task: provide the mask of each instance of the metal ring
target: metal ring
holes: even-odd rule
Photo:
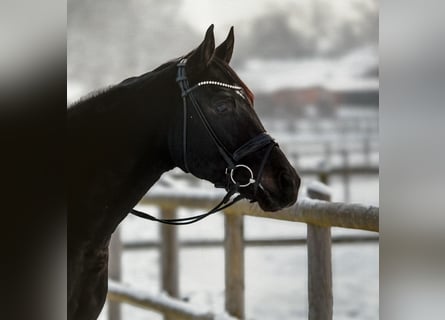
[[[242,187],[246,187],[250,185],[251,184],[255,183],[255,181],[253,178],[253,173],[251,169],[247,166],[242,164],[239,164],[235,166],[235,168],[231,169],[230,174],[231,181],[235,184],[237,184],[237,183],[234,179],[233,174],[236,168],[245,168],[250,174],[250,176],[249,181],[245,184],[241,184],[238,186]]]

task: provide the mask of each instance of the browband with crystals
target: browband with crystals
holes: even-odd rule
[[[189,94],[189,93],[202,86],[211,85],[221,86],[220,87],[236,90],[235,91],[244,98],[244,94],[240,93],[243,89],[242,87],[221,82],[209,80],[206,81],[202,81],[193,86],[194,87],[189,88],[182,93],[182,96],[185,96]]]
[[[237,90],[241,90],[242,88],[242,87],[234,85],[231,85],[226,83],[215,81],[202,81],[198,83],[197,82],[196,86],[211,85],[215,85],[232,89]]]

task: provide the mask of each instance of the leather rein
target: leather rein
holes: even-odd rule
[[[191,87],[189,85],[185,70],[187,59],[183,58],[177,65],[178,68],[176,81],[180,87],[183,104],[182,158],[184,171],[190,172],[187,160],[187,120],[188,112],[187,98],[191,104],[222,157],[227,165],[225,172],[226,181],[225,184],[215,184],[215,187],[226,189],[227,193],[221,201],[212,209],[206,213],[185,218],[171,219],[161,219],[135,209],[131,209],[130,213],[142,218],[166,224],[179,225],[191,224],[232,205],[245,197],[239,192],[240,188],[245,188],[253,184],[254,194],[252,202],[254,202],[259,188],[262,188],[261,181],[265,165],[273,148],[278,145],[271,136],[264,132],[252,138],[237,149],[231,154],[216,134],[212,127],[205,116],[193,92],[203,86],[217,86],[228,89],[234,90],[243,97],[242,87],[221,82],[215,81],[202,81]],[[262,149],[265,149],[263,158],[255,178],[252,169],[248,166],[239,162],[243,158]],[[235,173],[245,170],[249,177],[246,181],[237,181]]]

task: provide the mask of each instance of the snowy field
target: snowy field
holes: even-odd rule
[[[286,246],[282,247],[246,247],[245,265],[246,283],[246,319],[267,320],[292,319],[299,320],[307,319],[307,254],[305,246]],[[378,297],[379,255],[378,242],[364,244],[338,244],[333,246],[333,267],[334,319],[339,320],[359,319],[364,320],[377,320],[379,312]],[[193,304],[215,312],[221,312],[224,307],[224,252],[222,248],[185,248],[180,251],[180,286],[181,298]],[[160,287],[159,255],[157,250],[143,250],[125,251],[122,259],[123,282],[157,294]],[[245,217],[245,235],[247,239],[302,237],[306,236],[306,225],[251,217]],[[379,206],[379,186],[378,175],[364,175],[356,174],[350,178],[350,202],[354,202]],[[224,239],[223,216],[218,213],[196,224],[179,227],[179,239]],[[159,225],[129,215],[120,226],[122,241],[155,240],[159,238]],[[127,305],[122,306],[122,315],[124,320],[162,319],[161,315]],[[344,188],[341,176],[333,176],[330,180],[334,201],[343,201]],[[361,231],[333,228],[332,235],[375,234]],[[372,152],[371,163],[378,165],[378,132],[372,132],[377,143],[377,151]],[[348,135],[357,136],[362,132],[343,132],[333,134],[335,138],[341,139]],[[360,115],[373,115],[378,126],[377,109],[360,111]],[[194,214],[202,212],[198,210],[180,209],[180,214]],[[143,209],[155,214],[159,213],[156,207],[147,206]],[[365,159],[358,153],[352,157],[357,164]],[[306,185],[316,177],[303,176],[303,184]],[[340,116],[342,119],[352,116],[349,111],[343,110]],[[289,132],[281,132],[273,131],[274,136],[289,136]],[[306,159],[302,156],[301,163],[319,161],[319,159]],[[105,320],[107,311],[105,307],[100,319]],[[320,138],[320,134],[311,134],[310,139]],[[208,188],[210,184],[196,182]]]

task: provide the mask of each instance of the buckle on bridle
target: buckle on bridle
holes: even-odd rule
[[[252,170],[246,165],[242,164],[240,164],[236,165],[231,170],[230,168],[230,173],[229,173],[231,181],[233,182],[233,184],[237,185],[240,187],[246,187],[256,182],[254,178]],[[244,168],[249,173],[250,177],[248,178],[248,182],[243,184],[240,182],[235,180],[234,176],[234,172],[240,168]],[[227,170],[229,169],[226,169],[226,173],[227,175]]]

